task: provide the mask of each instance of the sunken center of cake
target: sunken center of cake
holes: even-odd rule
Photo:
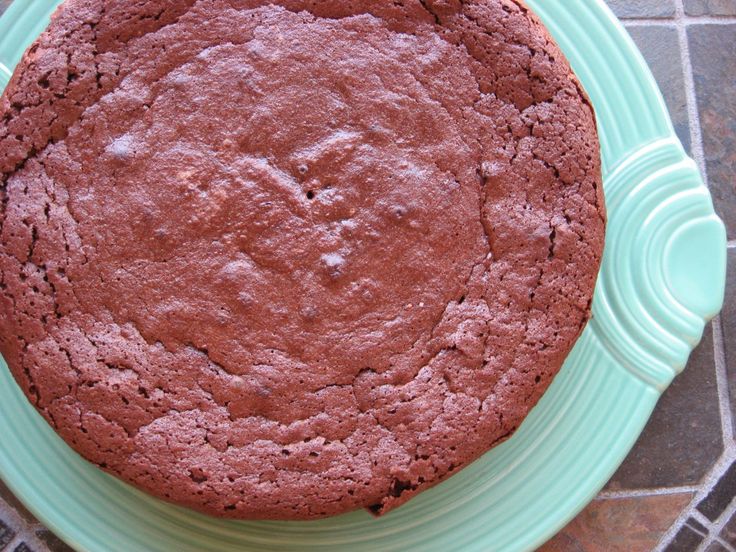
[[[131,225],[100,224],[93,265],[103,268],[104,302],[119,321],[133,323],[149,343],[158,342],[173,350],[188,345],[205,352],[222,370],[238,376],[241,397],[229,406],[233,415],[271,410],[270,396],[283,403],[307,384],[350,384],[365,367],[380,372],[438,322],[448,303],[461,297],[472,268],[488,253],[481,226],[478,166],[442,100],[443,78],[433,67],[459,57],[455,49],[435,35],[418,37],[391,32],[369,15],[346,21],[319,20],[305,23],[297,14],[276,10],[245,44],[225,44],[204,49],[150,86],[130,76],[114,95],[138,105],[128,127],[110,137],[99,155],[99,182],[73,199],[87,220],[103,220],[112,211],[123,210]],[[463,62],[456,69],[474,83]],[[136,258],[131,258],[131,243],[139,244]],[[105,120],[104,108],[92,117]]]

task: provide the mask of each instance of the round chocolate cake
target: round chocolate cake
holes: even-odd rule
[[[67,0],[19,65],[0,103],[1,244],[0,351],[29,399],[65,441],[90,462],[156,496],[218,516],[258,519],[308,519],[364,508],[381,515],[451,475],[512,434],[552,381],[587,321],[604,241],[605,215],[594,113],[568,64],[537,18],[519,0]]]

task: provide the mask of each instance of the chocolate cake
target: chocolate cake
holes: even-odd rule
[[[550,384],[587,321],[603,248],[605,215],[594,111],[568,64],[538,19],[519,0],[67,0],[21,61],[0,102],[1,245],[0,351],[25,394],[61,437],[90,462],[160,498],[218,516],[255,519],[309,519],[365,508],[379,516],[450,476],[511,435]]]

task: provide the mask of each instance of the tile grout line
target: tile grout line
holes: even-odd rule
[[[717,319],[712,326],[714,335],[713,342],[719,412],[724,450],[721,456],[704,479],[700,489],[669,528],[660,538],[655,550],[661,552],[672,540],[685,524],[690,516],[696,517],[696,507],[711,491],[725,471],[730,467],[734,456],[732,434],[732,421],[730,417],[730,408],[727,414],[724,410],[723,391],[719,368],[720,356],[723,346],[721,327]],[[708,184],[704,152],[692,63],[687,34],[687,20],[685,13],[683,0],[676,0],[674,26],[677,31],[681,54],[691,141],[692,154],[701,172],[704,182]],[[705,540],[711,542],[714,531],[711,529]],[[712,528],[712,524],[708,523],[705,527]],[[725,399],[729,398],[726,392]]]
[[[710,532],[712,526],[712,522],[703,514],[697,509],[694,509],[690,511],[690,516],[703,525],[706,529],[706,531]],[[706,536],[708,535],[703,535]]]
[[[686,25],[706,24],[717,25],[723,25],[736,23],[736,16],[687,16],[683,15],[682,17],[668,18],[639,17],[625,18],[620,18],[620,21],[626,26],[655,26],[676,27],[679,20]]]
[[[596,499],[621,499],[641,497],[662,496],[684,493],[697,493],[698,487],[694,485],[685,486],[669,487],[643,489],[636,489],[621,491],[601,491],[596,497]]]
[[[703,540],[702,544],[698,547],[697,551],[704,551],[712,542],[720,540],[719,537],[721,531],[730,520],[732,516],[736,515],[736,495],[732,500],[727,508],[723,511],[718,519],[710,524],[710,534]],[[731,546],[727,549],[731,550]]]
[[[25,541],[22,537],[22,535],[16,535],[6,546],[3,550],[8,551],[6,552],[14,551],[16,547],[25,542]]]
[[[707,172],[700,120],[695,87],[693,70],[687,34],[686,19],[683,0],[675,0],[675,7],[676,17],[675,22],[680,46],[688,116],[690,124],[689,126],[691,139],[691,152],[699,168],[704,182],[708,186]]]
[[[736,240],[731,240],[727,243],[727,247],[731,249],[736,248]]]
[[[725,429],[732,429],[729,408],[728,417],[724,416],[722,388],[719,375],[719,355],[723,347],[722,333],[720,324],[713,323],[713,332],[714,362],[715,366],[719,407],[719,416],[721,420],[722,440],[724,447],[724,452],[703,481],[699,491],[668,530],[660,539],[657,549],[662,550],[672,539],[696,510],[696,506],[710,492],[724,472],[729,468],[732,461],[731,432],[726,436]],[[675,27],[677,31],[682,63],[691,143],[692,154],[701,172],[704,182],[708,185],[706,165],[694,79],[694,75],[687,34],[687,27],[688,19],[685,13],[683,0],[675,0]]]
[[[663,552],[666,547],[685,524],[688,518],[692,516],[697,506],[710,492],[720,478],[730,466],[734,460],[735,455],[728,451],[724,451],[708,473],[703,478],[700,488],[693,497],[688,505],[683,509],[679,515],[667,530],[663,534],[652,552]],[[713,525],[710,521],[708,525]]]
[[[621,23],[626,27],[660,27],[675,28],[677,24],[675,20],[669,19],[653,19],[638,18],[634,19],[620,19]]]
[[[714,15],[690,16],[683,13],[682,20],[687,24],[727,24],[736,22],[736,16],[730,15]]]
[[[722,436],[724,449],[734,451],[736,448],[734,441],[734,430],[731,409],[731,403],[729,394],[728,377],[726,369],[725,348],[725,343],[721,315],[719,314],[712,322],[712,327],[716,383],[721,421]]]
[[[716,530],[713,532],[719,533],[728,523],[735,514],[736,516],[736,494],[729,504],[724,510],[716,521],[712,523],[712,527]]]
[[[723,547],[728,552],[736,552],[736,549],[732,547],[732,545],[726,542],[720,537],[716,537],[713,542],[717,543]]]

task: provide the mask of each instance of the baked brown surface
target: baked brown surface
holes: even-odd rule
[[[605,218],[594,113],[569,67],[541,24],[520,2],[508,0],[282,1],[200,0],[68,0],[21,62],[0,103],[0,167],[3,189],[0,259],[0,349],[22,389],[57,432],[87,460],[155,495],[220,517],[310,519],[365,507],[380,515],[447,477],[511,435],[548,386],[587,321],[603,246]]]

